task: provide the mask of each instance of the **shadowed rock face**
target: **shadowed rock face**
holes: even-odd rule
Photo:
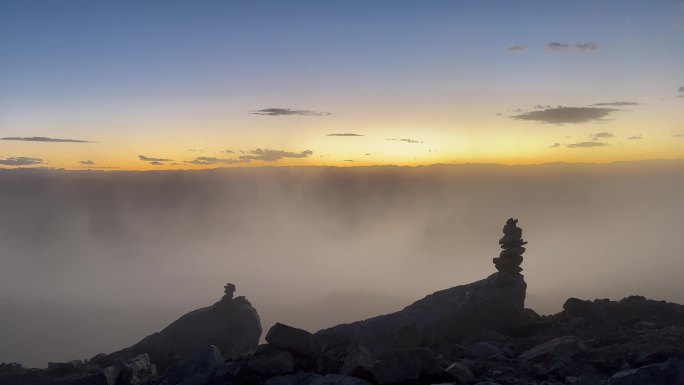
[[[415,346],[435,338],[456,342],[468,334],[483,328],[498,331],[505,331],[517,326],[523,317],[526,283],[521,275],[514,275],[498,272],[485,279],[469,284],[455,287],[434,293],[410,305],[401,311],[348,324],[344,324],[320,331],[315,334],[325,345],[327,350],[343,350],[355,345],[363,345],[375,354],[382,354],[397,347],[398,341],[412,340]]]
[[[262,331],[258,313],[244,297],[239,297],[232,299],[227,297],[209,307],[201,308],[184,315],[161,331],[148,336],[133,346],[118,351],[105,356],[94,357],[92,361],[102,366],[107,366],[118,357],[129,358],[144,353],[148,353],[152,362],[156,365],[160,373],[164,372],[168,367],[190,356],[194,353],[211,345],[215,345],[222,353],[224,359],[231,359],[243,354],[250,354],[256,351]]]

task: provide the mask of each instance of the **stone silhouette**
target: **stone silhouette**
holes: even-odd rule
[[[504,236],[498,241],[502,249],[499,257],[492,260],[499,272],[514,274],[518,274],[523,270],[520,266],[523,261],[522,255],[526,249],[522,246],[528,243],[522,239],[522,229],[517,226],[518,219],[509,218],[506,223],[503,229]]]
[[[236,286],[232,283],[227,283],[224,287],[224,295],[222,299],[224,301],[229,301],[233,299],[234,294],[236,290]]]

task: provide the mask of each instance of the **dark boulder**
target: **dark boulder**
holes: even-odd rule
[[[640,385],[644,384],[653,385],[669,385],[684,384],[684,362],[677,358],[672,358],[663,363],[649,365],[634,369],[629,369],[618,372],[609,379],[608,385]]]
[[[167,368],[200,350],[212,345],[216,346],[222,353],[224,359],[231,359],[243,354],[253,353],[258,345],[262,330],[258,313],[244,297],[238,297],[234,299],[222,300],[211,306],[193,311],[183,316],[159,332],[149,336],[132,346],[104,356],[97,356],[90,360],[104,367],[112,365],[117,356],[128,359],[144,353],[149,354],[152,363],[156,365],[160,373],[164,373]]]
[[[446,375],[443,370],[437,363],[434,353],[426,349],[408,349],[393,351],[383,357],[371,368],[371,372],[376,382],[382,385],[387,384],[397,384],[420,380],[444,379]]]
[[[593,326],[610,327],[614,326],[615,322],[610,317],[606,311],[598,304],[591,301],[586,301],[575,298],[570,298],[564,303],[563,308],[568,317],[571,318],[580,317],[588,324]]]
[[[398,337],[407,330],[416,330],[425,341],[439,339],[452,343],[456,343],[469,334],[482,328],[505,332],[519,327],[525,316],[524,307],[526,284],[522,276],[504,273],[496,273],[483,280],[469,284],[455,287],[434,293],[397,312],[352,323],[340,325],[314,333],[323,343],[327,350],[333,350],[340,353],[348,351],[351,346],[363,345],[376,355],[392,350]]]
[[[161,385],[219,385],[224,383],[224,377],[227,370],[220,351],[217,347],[211,345],[199,351],[168,369],[162,382]]]
[[[317,337],[307,331],[279,323],[276,323],[268,332],[265,338],[268,343],[276,347],[290,352],[297,356],[307,358],[316,358],[322,354],[322,347],[321,343]]]
[[[250,370],[262,376],[273,376],[291,373],[294,371],[295,365],[295,358],[289,351],[277,349],[269,346],[256,354],[250,358],[247,365]]]

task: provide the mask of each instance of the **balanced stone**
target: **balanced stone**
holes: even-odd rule
[[[520,266],[523,260],[522,254],[527,250],[522,246],[528,243],[522,239],[522,229],[517,226],[518,219],[509,218],[506,223],[503,229],[504,236],[499,241],[502,250],[498,258],[494,258],[493,261],[498,271],[513,274],[518,274],[522,269]]]

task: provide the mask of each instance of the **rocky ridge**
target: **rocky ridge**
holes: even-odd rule
[[[480,281],[436,292],[395,313],[337,326],[314,333],[279,323],[270,328],[266,336],[267,344],[257,345],[262,330],[256,312],[243,297],[233,298],[235,285],[226,285],[224,298],[212,306],[187,314],[163,330],[126,349],[84,361],[53,363],[46,369],[27,369],[15,364],[0,364],[0,384],[123,385],[313,385],[472,384],[487,385],[536,384],[621,385],[644,384],[684,384],[684,306],[635,296],[616,301],[601,299],[590,301],[572,298],[565,302],[563,312],[543,317],[524,307],[526,284],[520,272],[524,241],[516,220],[508,219],[500,242],[503,252],[494,262],[498,272]]]

